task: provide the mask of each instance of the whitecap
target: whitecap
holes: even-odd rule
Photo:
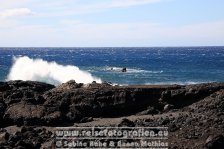
[[[154,73],[152,74],[156,73],[154,74],[159,73],[163,73],[163,70],[155,71],[145,70],[138,68],[125,68],[127,69],[126,73]],[[110,67],[108,66],[104,69],[107,71],[123,72],[122,71],[123,67]]]
[[[164,81],[166,82],[156,82],[150,83],[152,82],[148,83],[145,83],[145,85],[172,85],[176,84],[181,85],[191,85],[204,83],[206,82],[194,81],[182,81],[184,82],[179,81],[175,82],[171,82],[167,81],[168,82]]]

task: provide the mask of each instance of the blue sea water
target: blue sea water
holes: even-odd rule
[[[36,59],[36,58],[45,60],[49,62],[55,61],[57,63],[63,65],[73,65],[78,67],[82,70],[87,71],[96,77],[101,78],[101,80],[119,84],[188,84],[210,82],[224,82],[224,47],[157,47],[155,48],[0,48],[0,81],[6,80],[13,63],[13,57],[29,56],[29,58]],[[121,72],[120,68],[127,67],[127,72]]]

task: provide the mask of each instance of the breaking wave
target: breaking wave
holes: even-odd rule
[[[26,56],[22,56],[24,57],[14,57],[13,60],[14,61],[13,65],[10,70],[8,77],[7,75],[7,80],[24,80],[39,81],[48,83],[56,85],[63,83],[64,83],[70,80],[74,80],[78,83],[90,83],[94,81],[101,83],[101,79],[94,77],[88,72],[80,70],[77,66],[67,65],[66,66],[58,64],[55,62],[50,62],[40,59],[32,59]]]

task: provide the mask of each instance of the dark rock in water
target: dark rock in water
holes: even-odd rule
[[[219,135],[214,137],[210,136],[206,141],[206,145],[205,146],[209,149],[223,149],[224,147],[224,136],[223,135]]]
[[[122,72],[127,72],[127,70],[125,66],[123,69],[122,67]]]
[[[126,67],[120,68],[115,68],[111,67],[110,70],[113,71],[123,72],[127,72],[127,68]]]

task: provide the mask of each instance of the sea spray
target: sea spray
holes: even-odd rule
[[[7,80],[24,80],[39,81],[57,85],[63,83],[64,83],[70,80],[74,80],[78,83],[90,83],[94,81],[101,83],[101,79],[94,77],[88,72],[80,70],[77,66],[67,65],[62,65],[58,64],[55,62],[50,62],[40,59],[32,59],[26,56],[22,56],[24,57],[14,57],[13,60],[14,61],[7,78]]]

